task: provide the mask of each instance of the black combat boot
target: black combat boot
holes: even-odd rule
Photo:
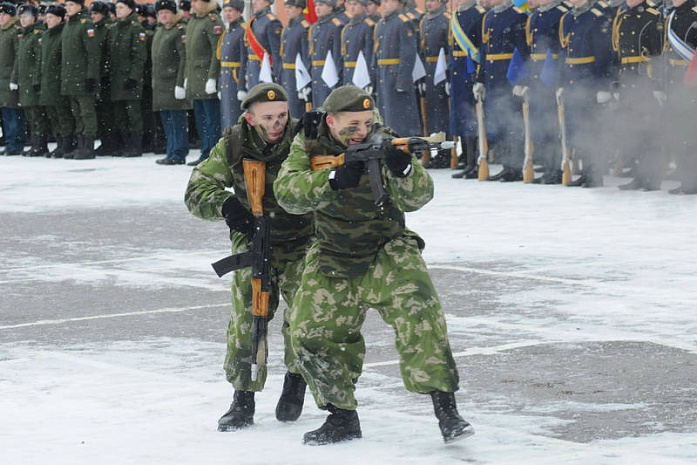
[[[300,374],[295,374],[287,372],[284,379],[284,383],[281,396],[276,407],[276,419],[283,422],[296,421],[301,414],[304,403],[304,398],[307,384]]]
[[[307,445],[324,445],[346,441],[362,437],[358,413],[354,410],[348,410],[340,409],[329,403],[328,408],[330,413],[325,422],[321,427],[316,430],[305,433],[303,439],[303,443]]]
[[[245,428],[253,425],[253,418],[255,411],[255,407],[254,392],[248,391],[243,391],[235,390],[233,397],[233,401],[229,409],[218,421],[218,432],[230,432]]]
[[[28,155],[31,157],[46,156],[48,153],[48,145],[47,147],[48,140],[47,136],[43,135],[35,135],[33,139],[32,148]]]
[[[95,159],[94,144],[95,136],[80,135],[79,149],[74,153],[74,159],[78,160],[89,159]]]
[[[460,416],[457,410],[455,397],[454,393],[439,391],[432,391],[430,394],[433,402],[435,414],[439,421],[439,425],[444,441],[448,443],[456,441],[465,438],[474,434],[474,430],[471,425]]]
[[[131,133],[123,136],[125,141],[125,148],[122,152],[122,157],[138,157],[142,156],[143,152],[143,148],[142,141],[143,137],[142,134],[136,133]]]
[[[64,136],[65,147],[63,151],[63,158],[68,159],[73,159],[76,151],[78,147],[78,139],[76,135],[70,135],[68,136]]]

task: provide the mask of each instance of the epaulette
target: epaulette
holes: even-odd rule
[[[426,11],[418,8],[413,9],[422,16],[425,12]]]
[[[245,30],[247,30],[248,26],[249,25],[245,22],[243,22],[242,24],[241,22],[241,27]]]
[[[648,8],[645,10],[653,15],[659,15],[660,13],[659,11],[654,8]]]
[[[565,6],[560,4],[561,5],[557,6],[557,9],[562,12],[565,13],[569,11]]]
[[[339,27],[343,26],[343,24],[341,20],[335,17],[333,19],[332,17],[332,22],[335,26]]]
[[[269,13],[266,15],[267,19],[268,19],[272,21],[277,19],[276,16],[271,13]]]
[[[80,21],[81,25],[82,24],[86,23],[87,19],[83,18],[81,18]]]
[[[371,26],[371,27],[375,25],[375,22],[371,19],[367,17],[366,17],[364,21],[367,25]]]
[[[216,17],[213,13],[209,13],[209,15],[208,15],[211,20],[211,21],[215,22],[217,18]]]
[[[601,12],[601,11],[596,8],[592,8],[590,11],[598,17],[601,17],[605,15]]]
[[[406,15],[410,20],[414,20],[416,18],[416,14],[415,16],[412,12],[407,12]]]
[[[403,14],[399,14],[398,18],[404,22],[409,22],[410,20],[410,19],[407,15]]]
[[[44,32],[39,29],[34,29],[33,32],[35,34],[42,34],[40,33]]]
[[[525,14],[526,12],[519,8],[520,7],[514,6],[513,5],[513,10],[520,14]]]
[[[307,20],[303,20],[302,19],[301,24],[304,28],[307,28],[311,26],[311,25]]]
[[[697,12],[697,6],[696,6],[692,8],[692,11]]]
[[[487,11],[486,9],[478,4],[476,6],[477,11],[483,14],[484,13]]]
[[[451,14],[449,12],[445,12],[444,14],[444,18],[445,16],[449,21],[452,17]]]
[[[176,25],[177,29],[181,30],[186,28],[185,27],[185,26],[179,22]]]
[[[604,9],[609,7],[609,4],[603,0],[601,0],[597,2],[597,5]]]

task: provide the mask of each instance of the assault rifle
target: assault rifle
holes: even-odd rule
[[[428,137],[418,137],[386,138],[381,141],[350,145],[345,152],[338,155],[317,155],[312,157],[311,162],[312,170],[329,169],[338,167],[348,162],[363,161],[367,164],[375,205],[380,206],[386,201],[387,195],[383,183],[380,160],[385,158],[385,149],[390,146],[396,147],[404,152],[409,154],[424,151],[436,151],[440,149],[449,149],[454,146],[454,142],[445,140],[445,133],[441,132]]]
[[[263,205],[262,201],[265,189],[265,162],[247,159],[243,159],[243,166],[249,202],[254,219],[252,243],[251,251],[231,255],[222,259],[212,265],[217,275],[221,277],[233,270],[252,266],[252,305],[253,311],[251,380],[256,381],[259,367],[266,364],[266,346],[269,300],[270,282],[270,228],[266,219],[263,214]]]

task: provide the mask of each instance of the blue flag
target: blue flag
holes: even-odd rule
[[[507,71],[507,78],[513,85],[517,85],[530,74],[522,57],[519,52],[517,48],[515,48],[514,52]]]
[[[470,55],[468,53],[466,62],[467,66],[467,73],[470,74],[474,74],[476,71],[476,66]]]
[[[557,64],[550,49],[548,48],[546,56],[541,72],[540,79],[543,84],[547,87],[554,85],[558,79],[558,73]]]

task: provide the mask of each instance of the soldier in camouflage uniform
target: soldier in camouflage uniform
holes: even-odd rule
[[[276,197],[280,205],[291,214],[314,214],[316,241],[312,243],[305,259],[305,268],[289,319],[291,342],[302,374],[310,387],[318,406],[331,413],[323,426],[304,435],[304,444],[319,445],[360,438],[362,434],[356,409],[355,386],[361,372],[366,348],[360,331],[369,308],[375,308],[395,332],[403,381],[409,391],[431,395],[444,440],[448,442],[473,434],[472,428],[457,412],[454,393],[458,388],[459,378],[448,340],[445,317],[421,253],[424,243],[418,235],[405,227],[404,211],[416,211],[432,199],[434,186],[432,179],[414,156],[390,146],[381,165],[383,181],[389,197],[381,206],[376,207],[364,162],[351,161],[331,170],[311,170],[311,159],[318,155],[338,155],[351,145],[395,136],[392,131],[374,123],[374,102],[369,94],[353,86],[344,86],[334,91],[324,102],[325,113],[317,127],[307,123],[304,131],[296,136],[274,186]]]
[[[62,5],[50,5],[47,9],[45,22],[48,28],[42,35],[41,48],[41,72],[40,81],[41,91],[39,103],[44,106],[51,125],[52,133],[56,136],[57,147],[47,155],[56,158],[62,158],[65,151],[70,150],[68,146],[69,138],[74,132],[74,119],[64,116],[70,112],[70,105],[67,97],[61,95],[61,61],[62,51],[61,36],[64,25],[65,9]]]
[[[227,29],[219,41],[218,52],[218,58],[221,63],[219,85],[221,96],[221,128],[236,125],[242,111],[240,106],[247,94],[246,80],[247,52],[244,43],[244,36],[247,26],[243,19],[244,5],[244,0],[226,0],[223,6],[224,21],[228,24]]]
[[[306,5],[306,0],[284,0],[286,16],[289,20],[282,33],[280,55],[283,61],[283,66],[280,83],[288,91],[290,113],[293,118],[300,118],[305,112],[305,95],[309,90],[309,86],[306,92],[298,92],[295,74],[296,70],[296,58],[299,54],[306,69],[310,70],[308,42],[308,32],[311,24],[303,18],[303,9]]]
[[[40,71],[41,59],[40,55],[41,35],[45,27],[42,23],[37,23],[38,9],[34,4],[25,4],[19,7],[19,13],[20,21],[23,27],[22,37],[19,43],[12,81],[19,85],[19,104],[24,110],[30,129],[32,148],[24,155],[33,156],[45,156],[48,152],[47,141],[50,128],[44,107],[40,105]]]
[[[21,36],[21,28],[15,15],[16,11],[16,6],[8,2],[2,2],[0,6],[0,106],[2,110],[3,130],[6,146],[3,155],[21,155],[26,138],[26,132],[24,112],[19,106],[19,96],[17,83],[11,81],[11,77],[17,52],[18,43]]]
[[[343,61],[341,53],[341,33],[343,25],[340,19],[334,16],[336,4],[336,0],[315,0],[315,7],[318,19],[310,28],[308,39],[309,43],[309,53],[311,64],[310,72],[312,76],[312,100],[313,108],[320,108],[332,89],[330,89],[321,76],[325,66],[327,57],[330,50],[339,80],[341,84],[343,65]]]
[[[209,220],[225,220],[229,227],[233,254],[250,249],[253,219],[250,209],[242,163],[243,158],[266,162],[266,186],[263,201],[263,211],[270,224],[270,279],[269,319],[273,318],[278,306],[280,296],[290,306],[297,289],[307,245],[312,234],[311,215],[290,215],[277,204],[272,188],[283,160],[287,157],[292,138],[292,129],[296,122],[289,117],[286,92],[277,84],[263,83],[252,88],[242,104],[245,113],[239,124],[227,129],[207,160],[199,164],[192,173],[185,195],[186,206],[195,216]],[[263,389],[267,374],[266,365],[259,366],[256,380],[251,379],[252,347],[252,301],[251,268],[245,268],[234,271],[232,290],[232,313],[228,328],[227,351],[224,367],[227,379],[235,389],[232,406],[218,421],[218,431],[234,431],[252,425],[255,406],[254,393]],[[283,315],[284,322],[282,329],[285,345],[284,362],[288,368],[285,378],[283,392],[276,409],[276,416],[279,421],[294,421],[301,415],[306,385],[299,373],[290,346],[287,321],[287,315]]]
[[[87,159],[95,157],[94,148],[94,142],[97,132],[97,118],[95,108],[95,93],[98,89],[100,56],[99,46],[93,24],[89,16],[89,12],[84,7],[84,0],[69,0],[64,4],[68,18],[62,32],[61,94],[68,97],[75,126],[76,139],[71,138],[70,145],[77,149],[63,154],[65,158]]]
[[[278,82],[282,68],[282,60],[280,56],[280,45],[283,26],[279,19],[271,12],[270,6],[275,0],[253,0],[252,4],[254,13],[249,22],[245,37],[245,43],[247,47],[248,61],[246,73],[248,87],[253,87],[260,82],[260,73],[263,62],[264,55],[269,54],[272,82]]]

